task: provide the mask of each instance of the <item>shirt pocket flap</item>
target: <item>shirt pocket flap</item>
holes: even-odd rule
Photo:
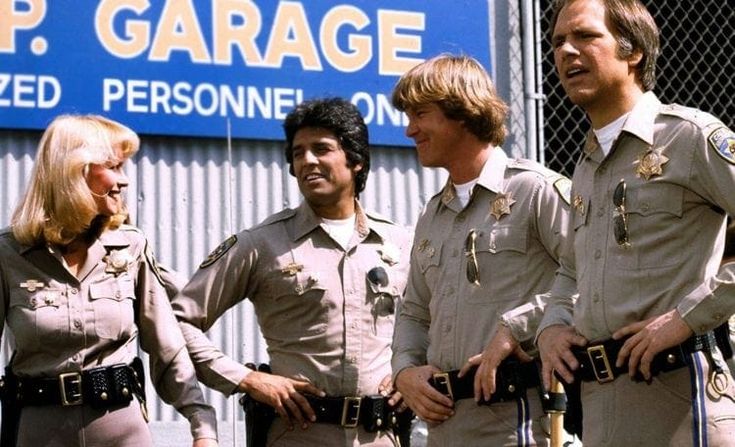
[[[683,199],[684,189],[676,185],[663,183],[645,183],[639,187],[631,190],[626,204],[627,212],[646,216],[658,213],[665,213],[681,217],[683,212]]]
[[[90,299],[94,300],[101,299],[109,299],[117,301],[121,301],[125,299],[134,299],[135,295],[133,281],[129,278],[114,278],[102,282],[90,284]]]
[[[511,251],[521,253],[526,253],[527,249],[527,235],[525,231],[518,231],[518,229],[508,226],[497,226],[487,231],[483,231],[478,235],[477,246],[478,252],[484,251],[492,253]]]
[[[319,271],[303,270],[290,275],[283,276],[279,279],[273,281],[270,285],[271,293],[272,297],[276,299],[289,296],[300,296],[310,291],[325,291],[326,287],[324,282],[320,277]]]
[[[442,245],[440,244],[436,246],[430,245],[422,247],[417,248],[418,252],[417,253],[418,263],[422,273],[425,273],[429,268],[434,267],[439,267],[441,259]]]

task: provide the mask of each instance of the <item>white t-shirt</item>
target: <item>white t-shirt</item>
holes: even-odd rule
[[[463,184],[455,184],[453,183],[457,196],[461,203],[463,208],[467,205],[470,199],[471,193],[474,187],[477,183],[478,179],[475,179]]]
[[[323,218],[322,217],[323,227],[331,237],[345,249],[346,249],[354,231],[356,214],[344,219],[335,220]]]
[[[608,155],[614,142],[619,135],[629,114],[628,112],[600,129],[595,129],[593,130],[595,134],[603,152],[606,156]]]

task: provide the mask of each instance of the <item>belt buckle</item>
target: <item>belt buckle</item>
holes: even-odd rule
[[[78,372],[70,372],[68,373],[63,373],[58,376],[61,400],[62,406],[70,406],[81,405],[83,400],[82,391],[82,375]],[[69,394],[67,394],[67,389],[69,390]]]
[[[591,346],[587,348],[587,354],[590,360],[593,371],[597,381],[601,384],[613,381],[616,378],[613,372],[604,345],[600,345]]]
[[[341,421],[341,426],[348,428],[353,428],[357,427],[359,420],[362,397],[344,397]]]
[[[433,377],[436,388],[442,387],[443,389],[438,389],[438,391],[450,398],[454,402],[453,392],[450,379],[448,372],[441,372],[433,374]]]

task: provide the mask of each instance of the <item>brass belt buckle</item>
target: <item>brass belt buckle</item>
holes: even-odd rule
[[[343,405],[341,421],[341,426],[348,428],[353,428],[357,427],[359,420],[362,397],[345,397]]]
[[[80,372],[72,372],[68,373],[61,373],[58,378],[62,406],[70,406],[81,405],[83,400],[82,393],[82,377]]]
[[[587,353],[590,360],[593,371],[597,381],[601,384],[613,381],[615,377],[610,364],[604,345],[596,345],[587,348]]]
[[[437,387],[443,388],[443,390],[438,388],[438,391],[450,398],[454,402],[453,392],[449,375],[449,373],[445,372],[440,372],[433,375],[434,382]]]

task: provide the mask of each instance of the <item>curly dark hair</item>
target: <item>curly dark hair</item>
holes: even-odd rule
[[[298,130],[305,127],[320,128],[330,131],[335,135],[346,155],[349,167],[361,164],[363,168],[355,174],[355,194],[358,195],[365,188],[370,166],[369,141],[368,130],[362,115],[357,107],[344,98],[331,98],[315,99],[304,101],[288,114],[283,123],[287,144],[285,148],[285,154],[289,167],[290,174],[294,176],[293,165],[293,140]]]

